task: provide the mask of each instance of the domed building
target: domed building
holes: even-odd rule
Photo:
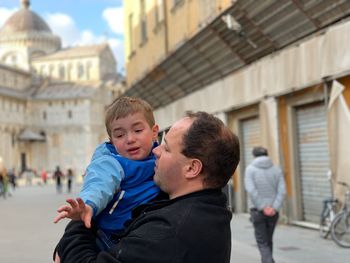
[[[52,171],[58,165],[65,169],[71,168],[80,174],[84,172],[86,166],[96,145],[106,139],[106,134],[104,126],[104,109],[113,99],[121,94],[124,90],[123,78],[116,71],[116,61],[108,43],[103,43],[96,45],[62,48],[60,37],[54,34],[46,22],[37,14],[30,9],[30,0],[20,0],[21,8],[10,17],[0,29],[0,154],[7,168],[16,168],[17,172],[23,171],[27,169]]]
[[[30,0],[21,0],[22,5],[21,9],[12,15],[5,23],[0,32],[0,45],[2,48],[0,51],[0,61],[4,63],[28,70],[30,69],[30,65],[32,58],[56,52],[61,48],[61,41],[59,37],[54,35],[45,21],[38,15],[29,9],[30,4]]]

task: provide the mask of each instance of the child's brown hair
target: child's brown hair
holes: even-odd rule
[[[113,121],[114,120],[125,117],[131,114],[142,113],[144,116],[151,129],[155,125],[155,121],[153,113],[153,109],[150,104],[143,100],[138,98],[128,97],[120,97],[115,100],[107,107],[106,111],[105,120],[105,124],[108,135],[111,137],[111,130],[110,126]]]

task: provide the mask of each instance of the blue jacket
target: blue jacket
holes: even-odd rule
[[[121,156],[116,151],[115,147],[110,143],[103,143],[97,147],[93,155],[92,160],[87,169],[82,189],[79,195],[85,203],[91,206],[94,212],[94,216],[99,228],[108,233],[118,231],[124,229],[124,223],[131,218],[131,212],[134,207],[152,200],[157,196],[160,190],[155,184],[153,180],[155,161],[155,157],[152,152],[146,159],[139,161],[131,160]]]

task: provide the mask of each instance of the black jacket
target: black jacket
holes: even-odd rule
[[[62,263],[96,262],[100,263],[104,262],[115,263],[119,262],[128,263],[155,263],[159,262],[166,263],[230,263],[231,241],[230,221],[232,216],[230,211],[226,207],[226,196],[219,190],[204,190],[169,200],[156,202],[138,207],[134,212],[136,218],[128,227],[114,248],[107,252],[99,252],[95,242],[95,234],[93,230],[86,229],[81,222],[71,222],[67,227],[65,233],[57,247],[58,252]]]

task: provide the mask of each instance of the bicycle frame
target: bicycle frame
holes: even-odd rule
[[[336,244],[342,247],[346,248],[350,248],[350,187],[344,182],[338,182],[338,184],[342,185],[347,188],[347,190],[345,194],[344,202],[340,211],[336,214],[334,219],[332,220],[331,229],[331,234],[332,238]]]

